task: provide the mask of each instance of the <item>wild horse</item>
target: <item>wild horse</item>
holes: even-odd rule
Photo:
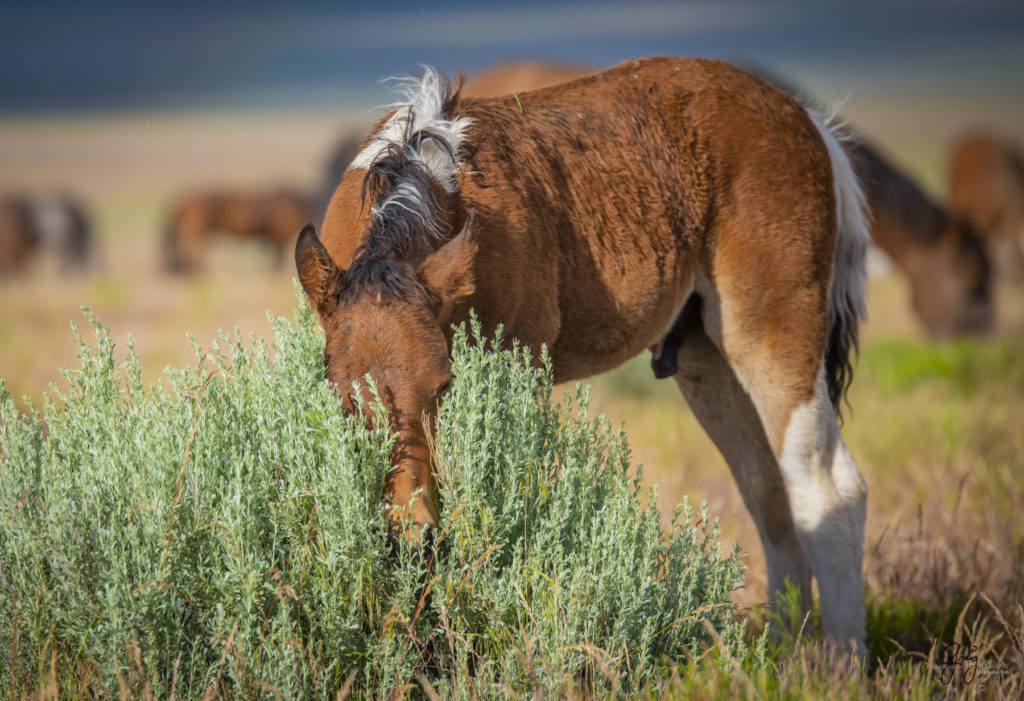
[[[950,205],[954,215],[977,230],[991,248],[1002,272],[1019,275],[1024,265],[1024,155],[1013,141],[985,130],[976,128],[958,135],[950,148],[949,167]]]
[[[50,249],[58,255],[62,272],[86,270],[93,255],[93,230],[88,210],[80,200],[64,192],[54,190],[30,193],[0,192],[0,276],[20,274],[29,269],[31,260],[38,250]]]
[[[912,178],[886,158],[881,151],[862,134],[848,130],[843,145],[863,189],[870,214],[870,237],[892,260],[907,280],[913,311],[930,337],[940,340],[963,335],[990,333],[994,326],[995,318],[990,257],[980,233],[1000,218],[1011,224],[1014,186],[1021,195],[1017,199],[1017,230],[1024,231],[1024,169],[1009,166],[1014,162],[1009,143],[975,131],[961,139],[953,159],[952,200],[962,211],[955,217],[925,193]],[[595,66],[544,60],[513,60],[496,63],[470,75],[459,94],[485,97],[511,94],[565,82],[598,71]],[[805,92],[759,66],[741,66],[744,70],[810,105]],[[341,177],[343,167],[331,180],[331,193]],[[354,144],[345,167],[356,153]],[[1024,251],[1024,233],[1020,234],[1021,251]]]
[[[930,338],[941,340],[963,335],[985,334],[993,330],[995,319],[991,267],[984,242],[971,224],[963,218],[953,216],[929,197],[906,175],[886,160],[877,149],[862,137],[857,137],[844,144],[861,181],[872,216],[871,238],[903,272],[909,284],[912,308]]]
[[[338,186],[326,213],[321,240],[308,225],[295,246],[299,278],[326,331],[326,370],[351,412],[360,377],[374,378],[399,437],[386,493],[394,516],[412,515],[415,538],[438,523],[426,430],[450,376],[450,329],[474,308],[487,331],[502,323],[506,334],[537,350],[546,343],[558,383],[607,371],[654,345],[661,372],[672,373],[691,408],[728,462],[763,542],[771,591],[781,591],[788,576],[810,603],[810,575],[817,577],[825,633],[863,648],[862,557],[866,486],[840,435],[837,414],[850,374],[863,298],[866,229],[862,195],[843,147],[825,122],[786,94],[721,61],[656,57],[628,62],[564,84],[500,98],[463,98],[447,79],[432,70],[409,82],[406,98],[375,126]]]
[[[201,267],[204,245],[215,235],[224,234],[237,239],[262,241],[273,248],[275,264],[280,265],[296,240],[296,233],[310,218],[312,211],[307,196],[289,188],[279,187],[274,189],[249,191],[209,190],[190,193],[179,198],[170,209],[164,232],[162,253],[164,269],[172,272],[193,273]]]

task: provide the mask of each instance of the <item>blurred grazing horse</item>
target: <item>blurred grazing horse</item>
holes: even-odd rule
[[[811,573],[818,579],[824,631],[832,638],[863,647],[864,617],[861,570],[866,486],[840,435],[836,411],[849,380],[859,318],[863,316],[864,257],[867,235],[860,187],[837,137],[823,121],[784,93],[719,60],[656,58],[632,61],[566,84],[499,98],[465,98],[432,69],[409,83],[405,99],[377,124],[339,183],[324,220],[322,240],[310,225],[300,234],[295,253],[299,279],[325,330],[327,375],[352,413],[366,373],[375,379],[398,438],[385,491],[394,525],[408,515],[416,525],[404,536],[416,543],[439,524],[427,435],[438,401],[451,379],[449,351],[453,323],[463,322],[473,307],[488,334],[498,325],[536,353],[546,344],[557,383],[610,370],[653,345],[661,372],[673,376],[693,410],[728,462],[761,537],[771,590],[779,592],[788,576],[809,606]]]
[[[19,273],[25,269],[32,254],[39,245],[38,237],[32,226],[28,211],[21,198],[8,195],[0,195],[0,275],[7,275]]]
[[[314,208],[318,217],[322,222],[322,215],[326,210],[337,186],[349,166],[361,149],[363,139],[362,135],[358,136],[347,135],[340,138],[329,155],[324,168],[324,177],[322,181],[322,187],[316,197]]]
[[[472,74],[466,81],[460,93],[465,97],[492,97],[529,91],[566,82],[597,72],[599,68],[587,64],[541,59],[523,59],[498,62],[487,66]]]
[[[81,270],[88,266],[92,247],[92,232],[89,219],[81,203],[69,195],[58,192],[23,194],[12,193],[0,194],[0,275],[16,274],[24,271],[35,252],[41,249],[50,249],[58,254],[62,271]]]
[[[306,197],[292,190],[281,188],[267,191],[243,192],[216,190],[193,193],[179,199],[169,214],[164,236],[163,259],[165,267],[168,271],[190,273],[199,269],[205,241],[213,235],[224,234],[239,239],[250,239],[265,242],[274,249],[276,263],[279,267],[286,253],[292,248],[302,226],[311,219],[311,209]]]
[[[955,216],[974,227],[988,242],[997,260],[1008,271],[1020,270],[1024,263],[1024,157],[1015,143],[979,129],[964,133],[956,139],[951,149],[949,178],[950,206]]]
[[[994,318],[991,285],[991,267],[984,242],[967,220],[954,217],[934,202],[907,176],[887,161],[860,136],[848,141],[845,146],[864,189],[872,215],[871,234],[873,240],[905,274],[909,282],[913,309],[929,335],[936,340],[967,334],[984,334],[993,330]]]

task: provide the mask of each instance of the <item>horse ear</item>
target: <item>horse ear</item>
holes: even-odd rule
[[[475,283],[473,273],[473,262],[478,248],[471,234],[472,213],[460,233],[431,255],[421,264],[417,272],[418,276],[441,300],[442,310],[450,310],[451,306],[473,294],[475,290]],[[446,311],[441,317],[448,316]]]
[[[333,281],[339,272],[327,251],[320,241],[312,224],[307,224],[302,230],[296,243],[295,260],[299,280],[312,306],[323,316],[326,312],[325,303]]]

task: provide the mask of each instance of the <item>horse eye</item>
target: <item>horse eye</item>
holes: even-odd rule
[[[350,392],[343,395],[343,405],[346,411],[354,413],[357,407],[357,403],[355,393]]]
[[[450,388],[451,384],[451,379],[447,379],[443,384],[439,386],[434,395],[439,399],[447,393]]]

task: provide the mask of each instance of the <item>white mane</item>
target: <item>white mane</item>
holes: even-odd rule
[[[412,159],[423,163],[431,175],[450,193],[455,189],[455,172],[458,161],[458,151],[465,132],[473,120],[463,117],[448,120],[443,113],[443,106],[448,95],[447,82],[439,72],[430,67],[424,67],[423,76],[392,79],[403,99],[389,106],[395,111],[367,145],[355,158],[350,166],[354,168],[368,168],[385,151],[389,144],[403,145]],[[447,149],[442,148],[431,139],[424,139],[417,146],[404,141],[407,137],[421,131],[425,131],[445,142]]]
[[[449,95],[449,82],[433,68],[424,66],[423,76],[393,80],[402,100],[389,106],[394,112],[351,163],[350,168],[370,169],[392,146],[399,146],[411,161],[419,165],[449,193],[456,189],[455,174],[458,164],[458,152],[465,132],[472,120],[464,117],[453,119],[447,118],[443,112],[445,103]],[[423,182],[411,178],[398,184],[384,201],[374,204],[371,209],[373,217],[379,222],[384,220],[389,210],[401,209],[420,220],[426,230],[436,236],[440,234],[432,207],[434,193],[422,191]]]

